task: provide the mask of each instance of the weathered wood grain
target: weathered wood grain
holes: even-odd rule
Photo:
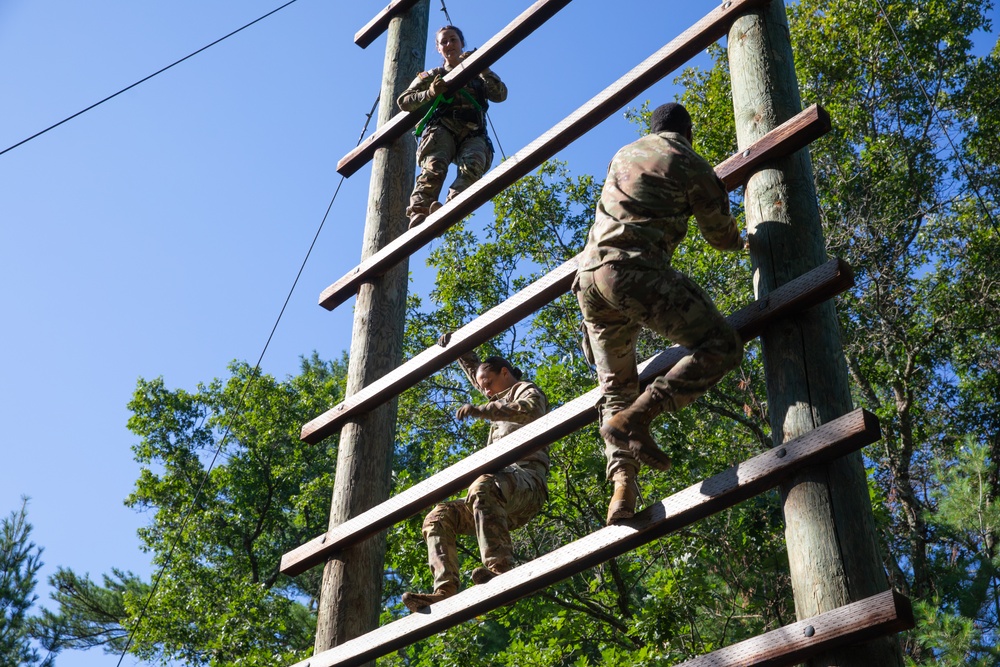
[[[472,454],[461,461],[337,526],[282,556],[280,569],[285,574],[296,575],[322,562],[332,554],[425,509],[433,504],[464,488],[479,475],[499,469],[584,426],[597,418],[595,407],[601,391],[595,388],[495,443]],[[734,313],[729,320],[747,340],[768,321],[773,321],[797,309],[805,308],[820,302],[836,289],[843,290],[853,283],[853,275],[840,260],[832,260],[825,265],[772,293],[766,301],[756,302]],[[665,372],[688,353],[684,347],[674,346],[649,359],[640,366],[640,382],[645,384]],[[313,443],[325,436],[320,429],[302,438]]]
[[[880,433],[877,417],[862,410],[856,410],[779,447],[763,453],[649,506],[627,522],[604,528],[498,576],[485,585],[471,587],[418,613],[411,614],[299,663],[294,667],[348,667],[362,664],[540,590],[545,587],[693,523],[775,486],[794,470],[842,455],[878,440]]]

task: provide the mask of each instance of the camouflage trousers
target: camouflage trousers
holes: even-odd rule
[[[545,467],[539,463],[523,463],[509,466],[494,474],[481,475],[469,488],[466,500],[440,502],[427,515],[423,524],[423,533],[428,549],[428,561],[434,577],[434,590],[457,592],[459,583],[459,568],[457,550],[457,535],[476,535],[483,565],[495,572],[504,572],[514,567],[510,531],[524,525],[541,510],[548,497]]]
[[[420,172],[410,198],[408,214],[414,209],[426,208],[438,200],[450,164],[454,162],[458,168],[456,179],[449,188],[448,201],[481,178],[491,165],[493,157],[492,147],[485,134],[473,136],[455,134],[440,124],[436,124],[425,129],[417,151],[416,157]]]
[[[684,274],[670,267],[655,269],[631,267],[621,263],[608,263],[593,270],[580,272],[573,286],[583,315],[585,333],[584,345],[589,361],[596,366],[602,395],[599,405],[602,424],[613,415],[632,404],[639,394],[639,380],[636,356],[637,337],[643,325],[691,351],[664,375],[653,379],[648,389],[666,411],[677,411],[697,399],[740,363],[743,353],[742,339],[719,312],[705,291]],[[607,476],[609,480],[618,468],[625,466],[638,470],[641,463],[627,450],[606,442]]]

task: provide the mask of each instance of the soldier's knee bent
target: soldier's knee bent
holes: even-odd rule
[[[437,179],[442,180],[446,177],[449,164],[448,162],[440,158],[435,158],[426,159],[421,165],[421,169],[427,176],[431,176]]]
[[[497,484],[495,476],[491,474],[481,476],[475,480],[469,489],[466,502],[474,508],[484,503],[491,504],[495,504],[500,498],[499,488]]]
[[[422,526],[422,530],[425,536],[429,534],[433,534],[442,523],[448,510],[444,504],[437,504],[425,517]]]

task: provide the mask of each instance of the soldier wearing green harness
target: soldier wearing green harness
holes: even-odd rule
[[[462,50],[465,44],[461,31],[453,26],[445,26],[436,33],[436,49],[446,61],[443,66],[420,73],[396,101],[403,111],[429,110],[418,129],[420,140],[416,159],[420,169],[407,211],[410,229],[423,222],[429,214],[441,206],[438,200],[450,164],[455,162],[459,173],[447,192],[448,201],[482,177],[492,164],[493,148],[486,131],[485,112],[490,102],[503,102],[507,97],[507,88],[497,75],[487,68],[460,90],[453,92],[450,98],[444,96],[445,88],[443,77],[461,63],[468,54]]]
[[[693,214],[704,238],[717,250],[740,250],[744,246],[730,210],[727,191],[707,161],[693,150],[691,118],[682,105],[672,103],[659,106],[652,114],[651,133],[620,149],[612,160],[574,284],[585,327],[584,347],[597,369],[601,391],[601,433],[606,445],[607,477],[615,484],[606,522],[610,523],[633,517],[638,493],[637,474],[642,462],[661,471],[670,468],[670,459],[658,448],[649,431],[650,422],[662,411],[677,411],[700,397],[742,361],[743,347],[739,334],[727,323],[703,288],[669,265],[674,252],[687,233],[688,220]],[[640,395],[635,350],[637,337],[643,325],[691,351],[667,373],[653,380]]]
[[[514,567],[510,531],[524,525],[538,513],[548,498],[547,481],[549,459],[546,447],[493,474],[482,475],[472,483],[465,499],[440,503],[429,512],[423,524],[423,534],[427,544],[429,565],[434,576],[434,592],[429,594],[406,592],[401,601],[413,612],[458,593],[459,575],[456,538],[458,534],[476,535],[484,567],[476,567],[470,574],[474,584],[482,584]],[[521,372],[501,357],[490,357],[481,363],[473,352],[460,358],[459,363],[470,380],[490,401],[482,405],[465,404],[455,413],[458,419],[477,418],[492,421],[487,447],[546,413],[547,401],[542,391],[531,382],[521,380]],[[442,336],[442,345],[448,341]]]

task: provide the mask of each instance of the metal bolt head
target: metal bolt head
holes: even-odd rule
[[[783,458],[787,453],[786,449],[783,447],[776,451],[776,456],[779,458]]]
[[[813,626],[809,625],[804,628],[804,634],[806,637],[810,637],[814,636],[815,632],[815,630]]]

